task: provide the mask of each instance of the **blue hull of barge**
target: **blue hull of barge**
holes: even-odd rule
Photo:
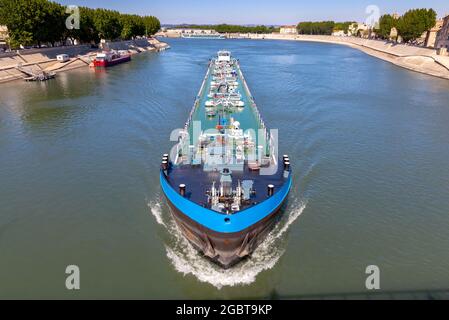
[[[249,208],[230,215],[223,214],[203,207],[181,196],[168,182],[166,177],[161,170],[160,179],[161,187],[166,197],[173,206],[192,220],[202,225],[206,228],[213,231],[221,233],[230,233],[241,232],[262,220],[268,216],[281,206],[285,200],[289,192],[292,183],[291,175],[282,188],[264,201],[256,205]]]
[[[201,252],[210,259],[225,268],[230,267],[251,254],[272,228],[277,220],[281,209],[286,200],[292,184],[291,174],[285,184],[270,197],[254,206],[230,215],[223,214],[201,206],[182,196],[172,187],[161,169],[160,176],[160,183],[165,196],[171,209],[172,214],[178,226],[186,238]]]

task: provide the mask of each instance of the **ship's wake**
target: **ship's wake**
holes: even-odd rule
[[[151,213],[155,218],[158,224],[163,225],[161,226],[167,227],[164,221],[164,219],[162,209],[161,202],[149,202],[148,205],[149,208]]]
[[[254,282],[258,274],[265,270],[273,268],[285,251],[282,241],[284,239],[283,235],[298,218],[304,210],[306,206],[306,202],[297,200],[287,207],[281,219],[249,258],[245,259],[241,262],[229,269],[225,270],[218,266],[201,255],[188,241],[182,234],[177,227],[167,208],[163,210],[161,202],[149,202],[150,211],[158,223],[166,228],[171,238],[165,245],[167,256],[171,263],[177,271],[185,275],[192,275],[202,282],[208,283],[219,289],[226,286],[248,285]]]

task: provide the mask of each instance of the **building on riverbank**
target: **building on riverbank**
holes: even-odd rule
[[[420,37],[415,40],[415,45],[431,48],[436,48],[436,42],[438,34],[441,29],[443,25],[444,21],[443,19],[439,19],[431,29],[424,32]],[[390,34],[390,40],[398,42],[398,43],[402,43],[402,37],[400,36],[396,27],[392,27]],[[395,13],[391,16],[396,20],[401,19],[401,15]]]
[[[8,32],[8,28],[6,26],[0,25],[0,50],[5,50],[7,47],[7,40],[9,36]]]
[[[179,31],[181,34],[190,35],[202,34],[207,35],[214,34],[218,33],[215,30],[211,29],[179,29]]]
[[[367,24],[363,23],[354,23],[348,27],[348,34],[354,36],[366,38],[369,36],[369,32],[370,28]]]
[[[287,25],[285,26],[281,26],[280,29],[280,34],[298,34],[297,27],[296,25]]]
[[[204,37],[211,36],[215,36],[219,33],[212,29],[201,29],[181,28],[177,28],[165,29],[165,28],[155,34],[156,37],[160,37],[177,38],[185,36],[206,36]]]
[[[447,51],[449,48],[449,15],[448,15],[443,19],[443,23],[442,27],[439,31],[437,36],[435,48],[439,49],[445,48]]]
[[[360,31],[367,30],[368,28],[365,24],[361,23],[354,23],[350,25],[349,24],[348,30],[348,34],[350,35],[357,36],[358,32]]]
[[[333,31],[332,34],[332,36],[348,36],[347,32],[346,34],[344,30],[336,30],[338,31]]]
[[[426,37],[425,39],[424,46],[432,48],[435,48],[436,43],[438,34],[441,29],[442,29],[444,22],[444,20],[443,19],[439,19],[438,21],[437,19],[435,26],[426,33]]]

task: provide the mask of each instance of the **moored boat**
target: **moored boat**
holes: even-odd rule
[[[111,66],[130,61],[131,59],[131,54],[130,54],[126,51],[111,51],[109,52],[102,52],[97,54],[93,61],[93,66],[96,67],[107,67]]]
[[[182,33],[181,36],[182,38],[191,39],[225,39],[225,37],[223,34],[217,33],[202,33],[196,32],[198,33]]]
[[[264,239],[275,223],[287,198],[292,182],[289,156],[278,157],[277,148],[277,135],[275,131],[268,131],[249,90],[238,61],[227,51],[220,51],[216,58],[212,59],[198,95],[184,129],[180,131],[178,142],[170,154],[165,154],[162,159],[160,175],[160,182],[175,221],[183,234],[191,244],[207,257],[225,268],[230,267],[251,254]],[[223,76],[219,83],[214,79]]]

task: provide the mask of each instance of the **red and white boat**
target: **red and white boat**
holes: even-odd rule
[[[116,52],[106,52],[98,53],[93,61],[93,66],[96,67],[107,67],[122,63],[127,62],[131,60],[131,54],[125,51],[120,51]]]

